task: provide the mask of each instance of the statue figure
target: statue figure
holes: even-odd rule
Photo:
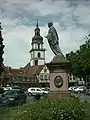
[[[55,55],[63,55],[59,46],[59,38],[56,30],[53,26],[53,23],[51,22],[48,23],[49,30],[48,31],[48,35],[44,37],[48,39],[49,45],[51,49]]]

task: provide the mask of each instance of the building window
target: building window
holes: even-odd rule
[[[44,79],[47,80],[47,75],[44,75]]]
[[[40,75],[40,79],[43,80],[43,75]]]
[[[38,60],[35,60],[35,65],[38,65]]]
[[[38,44],[38,49],[40,49],[40,44]]]
[[[40,52],[39,54],[38,52],[38,58],[42,57],[41,56]]]
[[[44,72],[47,72],[47,69],[44,69]]]

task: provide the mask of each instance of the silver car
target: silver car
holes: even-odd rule
[[[86,87],[84,86],[80,86],[74,89],[75,94],[76,93],[85,93],[86,91]]]

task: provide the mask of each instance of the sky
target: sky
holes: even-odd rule
[[[4,65],[6,66],[10,66],[13,68],[17,68],[24,67],[29,61],[30,63],[30,54],[29,52],[31,48],[32,37],[34,36],[34,30],[36,27],[36,23],[37,19],[39,22],[39,26],[41,35],[43,38],[44,43],[44,47],[46,50],[46,59],[45,57],[46,62],[50,62],[53,59],[54,55],[50,48],[47,39],[43,36],[46,36],[48,32],[48,25],[47,27],[48,22],[53,22],[54,26],[56,29],[59,36],[59,45],[64,55],[72,51],[76,51],[79,47],[80,45],[84,44],[85,40],[85,38],[90,32],[90,0],[0,0],[0,21],[2,24],[3,31],[2,32],[2,36],[4,40],[4,46],[5,44],[3,59],[4,57]]]

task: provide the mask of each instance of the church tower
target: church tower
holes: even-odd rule
[[[31,66],[40,65],[44,65],[45,63],[45,49],[43,47],[43,43],[44,45],[43,41],[43,37],[40,36],[40,29],[38,25],[38,20],[37,22],[35,32],[35,34],[33,38],[32,39],[32,44],[31,42],[32,47],[30,51],[31,58],[30,62]]]

